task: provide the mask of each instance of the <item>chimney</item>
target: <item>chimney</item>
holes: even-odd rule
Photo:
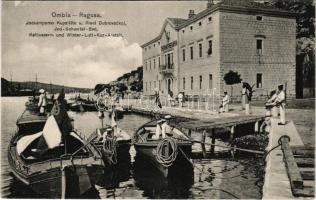
[[[188,18],[190,18],[194,16],[195,14],[194,15],[194,10],[189,10]]]
[[[215,5],[214,4],[213,0],[208,0],[207,5],[207,9],[211,8],[213,6],[211,5]]]

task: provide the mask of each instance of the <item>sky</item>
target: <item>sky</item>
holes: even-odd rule
[[[188,12],[191,8],[197,13],[206,8],[206,1],[127,1],[123,2],[117,1],[96,2],[88,1],[16,1],[2,2],[2,31],[1,35],[2,43],[2,62],[1,72],[3,77],[9,80],[11,73],[13,81],[34,81],[36,73],[40,82],[59,84],[69,86],[93,88],[97,83],[107,83],[114,80],[123,74],[135,69],[142,64],[142,54],[140,46],[158,35],[166,18],[171,17],[187,18]],[[124,37],[96,38],[98,37],[76,38],[61,38],[53,37],[51,38],[29,37],[29,33],[59,33],[53,30],[56,26],[26,25],[26,21],[61,21],[66,22],[70,20],[85,22],[85,18],[74,17],[68,18],[60,18],[52,17],[52,12],[59,13],[68,13],[77,15],[79,12],[88,13],[99,13],[102,17],[95,20],[98,21],[125,21],[127,26],[98,26],[99,33],[121,33]]]

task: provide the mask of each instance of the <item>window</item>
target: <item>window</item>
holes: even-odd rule
[[[193,90],[193,75],[191,78],[191,90]]]
[[[148,87],[147,89],[147,82],[145,82],[145,87],[147,92]]]
[[[262,21],[263,17],[262,19],[262,16],[256,16],[256,18],[258,21]]]
[[[201,59],[202,55],[202,43],[200,43],[199,46],[199,56]]]
[[[183,61],[185,61],[185,49],[182,49],[182,53]]]
[[[182,33],[185,33],[185,30],[183,28]]]
[[[173,63],[173,53],[171,53],[171,66]]]
[[[262,73],[258,73],[256,79],[256,84],[257,88],[262,88]]]
[[[213,83],[212,74],[209,74],[209,89],[213,89]]]
[[[155,68],[155,59],[153,59],[153,60],[154,70]]]
[[[209,46],[208,51],[208,55],[212,55],[212,40],[209,40],[208,43]]]
[[[183,90],[185,90],[185,77],[183,77]]]
[[[193,26],[190,26],[190,30],[193,30]]]
[[[160,57],[158,57],[158,66],[160,66]]]
[[[263,40],[261,39],[257,39],[256,44],[257,53],[260,55],[264,54],[263,53]]]
[[[155,47],[155,44],[153,44],[153,47]]]
[[[198,26],[202,26],[202,22],[197,23],[200,25]]]
[[[151,61],[149,61],[149,68],[151,71]]]
[[[199,79],[199,88],[202,89],[202,76],[200,76]]]
[[[193,59],[193,46],[191,46],[190,49],[190,55],[192,61]]]
[[[208,17],[208,21],[211,22],[212,21],[212,17]]]
[[[145,63],[146,70],[147,72],[147,60]]]

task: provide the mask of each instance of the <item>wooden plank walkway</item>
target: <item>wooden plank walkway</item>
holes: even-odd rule
[[[179,123],[178,126],[194,131],[209,131],[213,129],[219,128],[223,128],[235,126],[243,124],[247,124],[254,123],[258,122],[259,123],[263,121],[265,117],[261,115],[241,115],[239,116],[229,117],[217,118],[210,120],[191,120]]]
[[[315,154],[314,147],[296,146],[290,148],[291,153],[292,152],[294,161],[297,165],[297,171],[292,172],[288,170],[288,174],[290,178],[290,181],[292,181],[291,176],[292,178],[292,173],[300,174],[299,175],[302,182],[302,186],[300,187],[295,187],[293,184],[292,189],[293,195],[297,197],[314,197],[315,193],[314,182],[315,184]],[[288,159],[285,159],[286,163]]]

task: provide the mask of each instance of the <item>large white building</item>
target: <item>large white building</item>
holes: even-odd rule
[[[230,70],[237,72],[241,75],[242,80],[255,85],[255,96],[266,96],[267,92],[275,88],[279,83],[287,83],[287,94],[295,97],[295,76],[296,20],[294,14],[276,9],[269,4],[256,2],[249,0],[223,0],[216,4],[208,2],[205,10],[197,14],[190,10],[187,19],[173,18],[166,18],[160,32],[157,37],[142,45],[143,61],[143,89],[144,95],[153,95],[155,88],[159,89],[161,95],[165,95],[169,90],[176,94],[181,91],[190,94],[206,94],[215,87],[216,94],[220,94],[226,90],[230,90],[230,86],[226,85],[222,77]],[[241,85],[237,84],[234,89],[235,95],[240,95]]]

